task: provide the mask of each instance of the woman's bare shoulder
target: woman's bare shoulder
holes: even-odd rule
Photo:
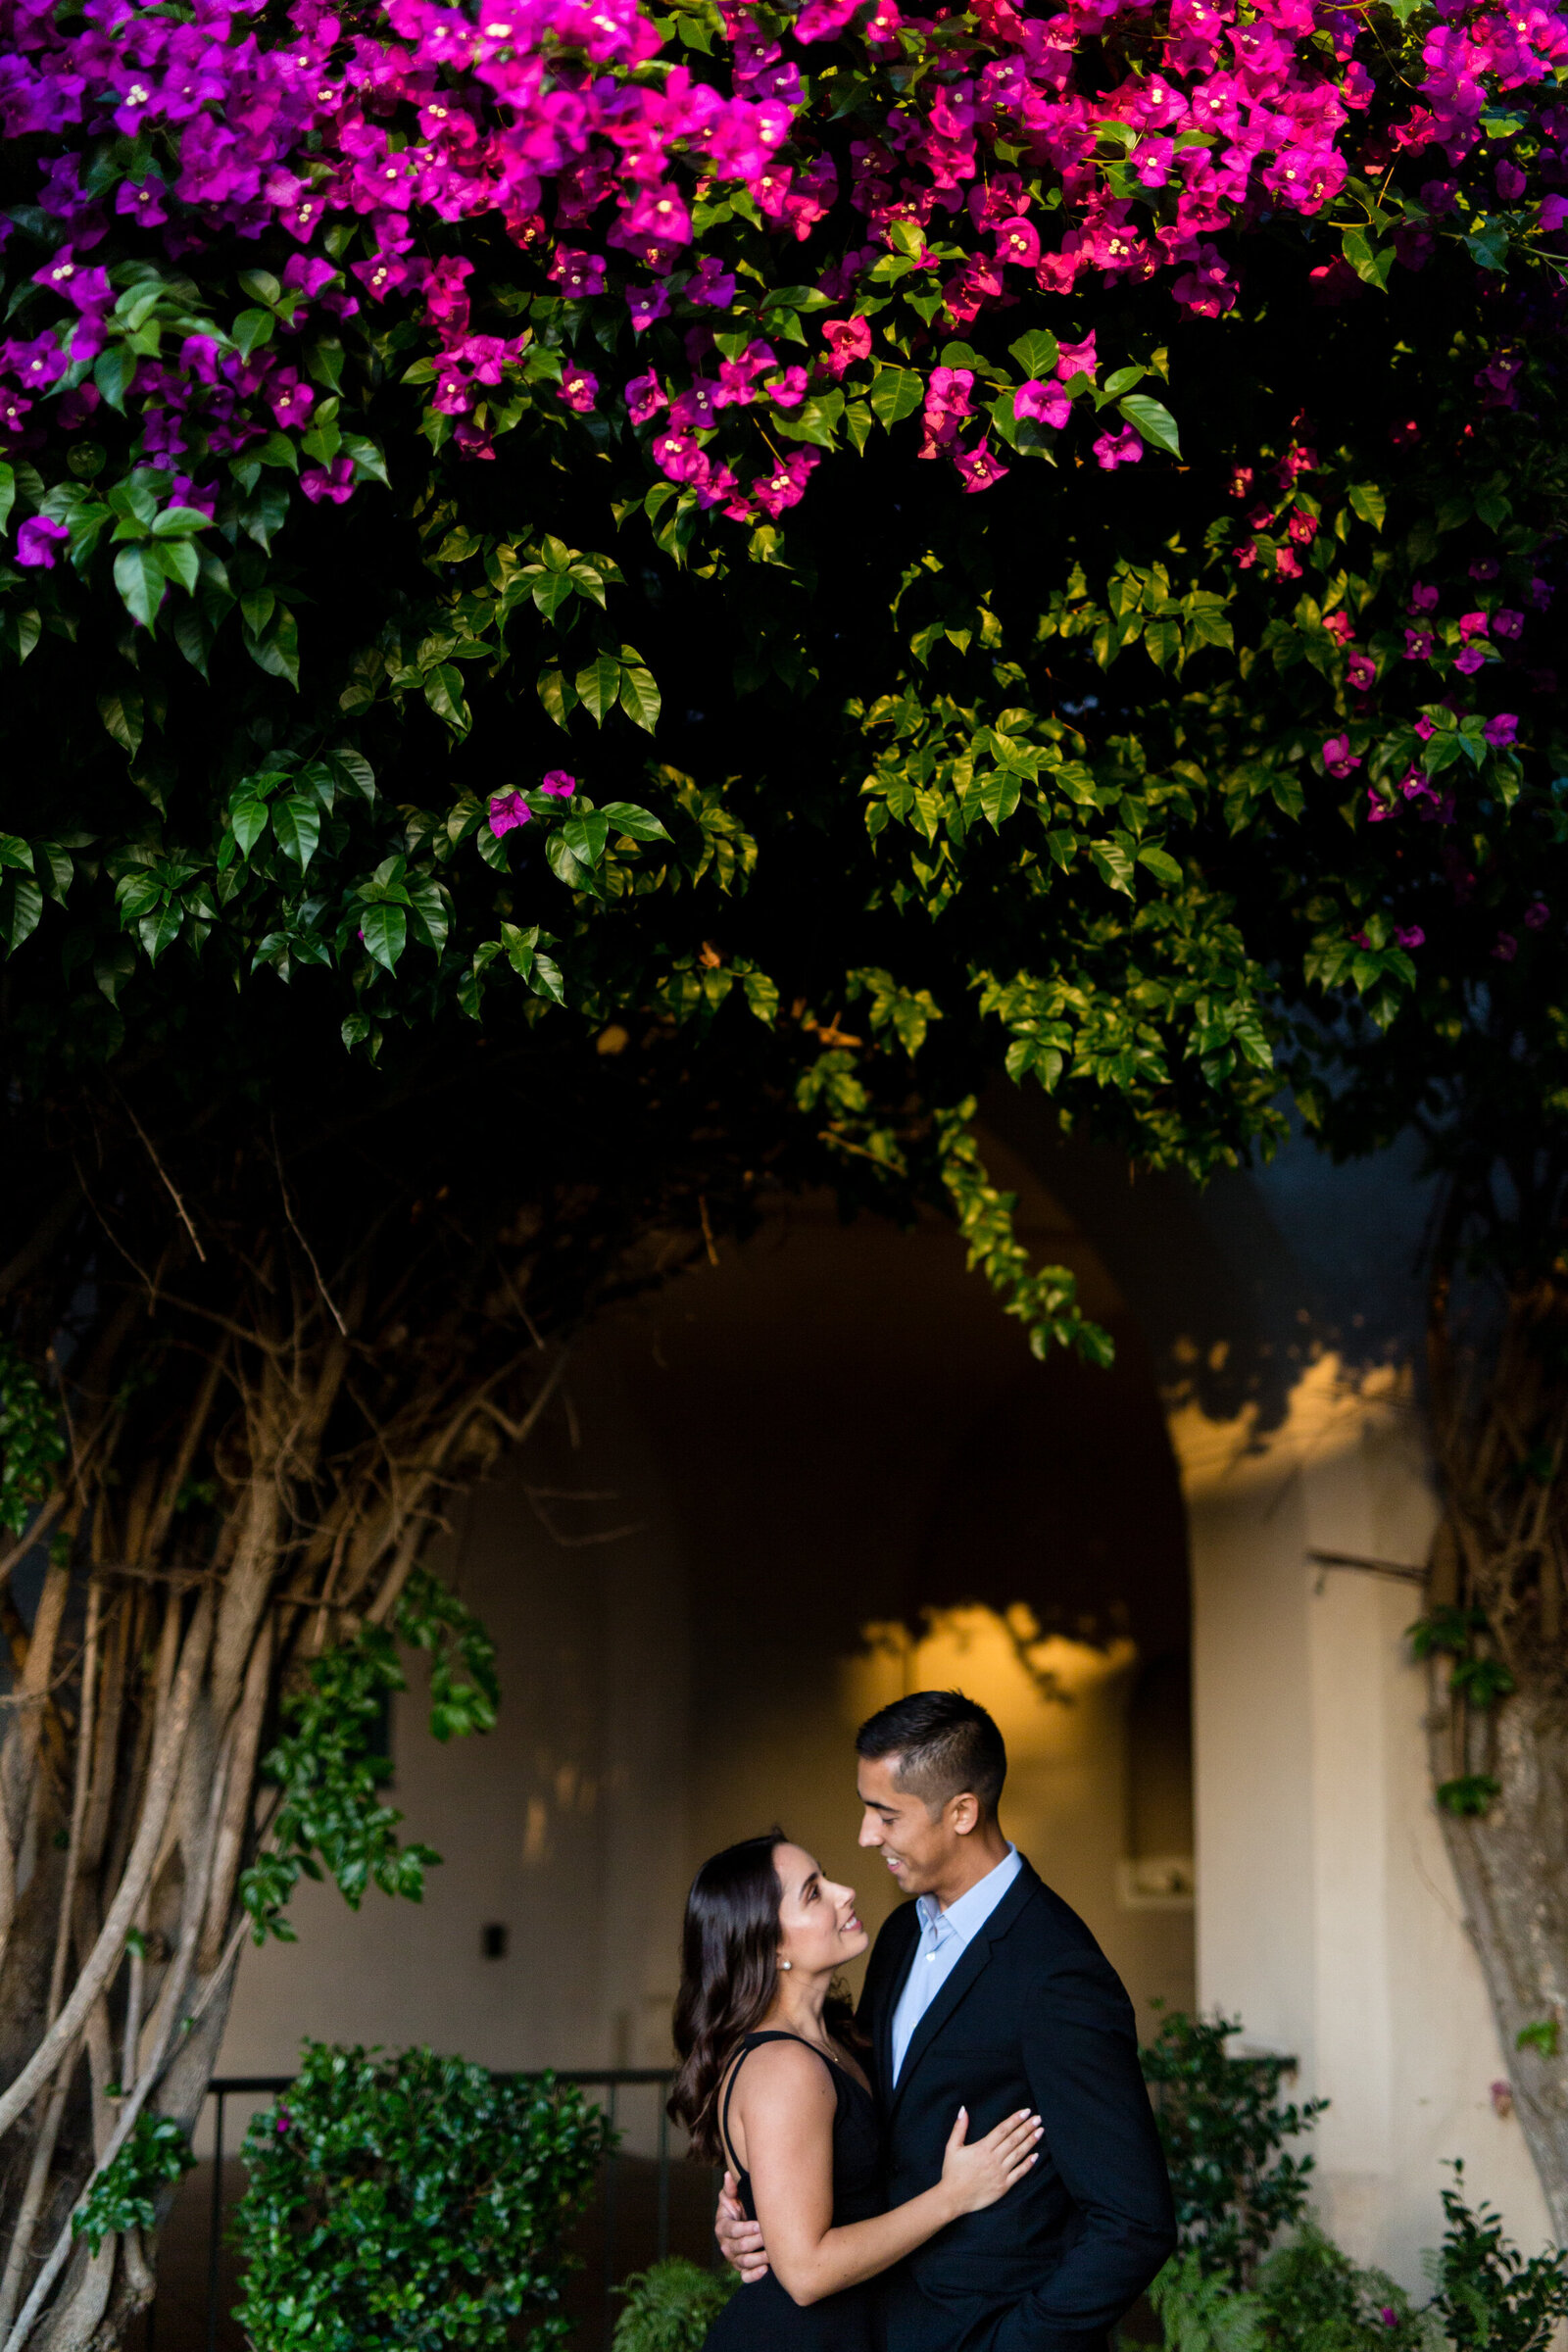
[[[803,2040],[788,2037],[761,2044],[748,2053],[736,2086],[736,2098],[753,2111],[767,2108],[808,2109],[816,2105],[832,2106],[837,2102],[833,2078],[825,2059]]]

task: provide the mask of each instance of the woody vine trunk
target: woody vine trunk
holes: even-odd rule
[[[1477,1230],[1503,1231],[1490,1187],[1467,1194],[1456,1185],[1450,1194],[1432,1271],[1428,1348],[1435,1435],[1445,1506],[1435,1545],[1428,1611],[1415,1630],[1416,1647],[1432,1660],[1434,1690],[1429,1735],[1440,1816],[1506,2054],[1515,2101],[1559,2241],[1568,2242],[1568,1664],[1563,1642],[1568,1542],[1561,1474],[1568,1436],[1568,1286],[1555,1262],[1514,1280],[1499,1302],[1479,1298],[1460,1248]],[[1512,1198],[1528,1207],[1533,1188],[1514,1184]]]
[[[275,1928],[300,1867],[324,1868],[355,1901],[368,1884],[416,1894],[425,1849],[401,1846],[362,1736],[377,1690],[399,1681],[394,1637],[432,1649],[436,1733],[487,1726],[492,1698],[483,1632],[418,1564],[454,1494],[526,1436],[561,1392],[571,1327],[603,1299],[665,1274],[736,1218],[739,1160],[752,1146],[711,1131],[701,1171],[661,1153],[659,1115],[637,1084],[638,1151],[607,1156],[598,1113],[577,1104],[553,1158],[538,1130],[539,1093],[445,1060],[408,1085],[346,1090],[336,1064],[322,1091],[190,1109],[149,1071],[138,1088],[51,1106],[47,1150],[34,1152],[30,1225],[6,1236],[7,1367],[46,1366],[37,1396],[11,1382],[6,1477],[30,1492],[28,1521],[0,1561],[0,1617],[13,1664],[0,1734],[0,2352],[80,2352],[112,2346],[151,2293],[154,2242],[219,2046],[243,1938],[258,1923]],[[695,1124],[676,1081],[667,1106],[676,1140]],[[616,1186],[586,1181],[570,1157],[578,1147]]]

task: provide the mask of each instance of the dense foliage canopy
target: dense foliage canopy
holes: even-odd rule
[[[1559,312],[1566,31],[1550,9],[1077,0],[1056,15],[859,5],[446,9],[95,3],[80,12],[7,7],[11,481],[4,913],[13,1035],[48,1068],[107,1054],[206,973],[242,982],[255,1020],[277,972],[365,1050],[455,1004],[484,1025],[585,1020],[602,1054],[640,1050],[662,1024],[741,1024],[757,1078],[866,1168],[942,1167],[961,1195],[961,1104],[988,1062],[1041,1083],[1151,1161],[1202,1173],[1275,1132],[1282,1061],[1309,1114],[1362,1141],[1439,1103],[1472,1038],[1494,1089],[1494,1034],[1521,1019],[1540,1048],[1561,835],[1546,632],[1562,484]],[[1048,1337],[1081,1329],[1061,1285],[1020,1304]]]

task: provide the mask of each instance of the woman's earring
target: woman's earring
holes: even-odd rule
[[[793,1964],[788,1959],[782,1959],[778,1964],[781,1970],[788,1971],[792,1969]]]

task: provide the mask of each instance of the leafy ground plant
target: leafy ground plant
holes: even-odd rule
[[[567,2332],[560,2308],[566,2229],[583,2204],[609,2141],[605,2117],[572,2087],[490,2076],[485,2069],[421,2048],[395,2054],[307,2042],[299,2075],[282,2101],[253,2121],[243,2149],[250,2179],[234,2225],[245,2267],[245,2293],[235,2313],[257,2352],[368,2352],[368,2347],[500,2347],[519,2320],[531,2352],[541,2352]]]
[[[1463,2164],[1454,2162],[1454,2185],[1442,2193],[1446,2226],[1441,2246],[1425,2258],[1435,2291],[1431,2309],[1440,2316],[1445,2336],[1462,2352],[1542,2352],[1568,2314],[1568,2249],[1554,2247],[1527,2260],[1505,2234],[1500,2218],[1485,2204],[1472,2211],[1464,2199]]]
[[[740,2282],[731,2269],[706,2269],[684,2257],[669,2257],[631,2277],[616,2291],[623,2300],[613,2332],[613,2352],[699,2352],[711,2326]]]
[[[1312,2158],[1289,2153],[1285,2144],[1308,2131],[1327,2101],[1278,2104],[1278,2092],[1294,2062],[1280,2057],[1234,2058],[1225,2045],[1241,2029],[1239,2020],[1172,2012],[1163,2019],[1153,2043],[1141,2051],[1141,2063],[1152,2092],[1172,2183],[1182,2254],[1192,2256],[1192,2278],[1219,2278],[1235,2289],[1251,2284],[1258,2262],[1279,2233],[1300,2221],[1307,2204]]]

